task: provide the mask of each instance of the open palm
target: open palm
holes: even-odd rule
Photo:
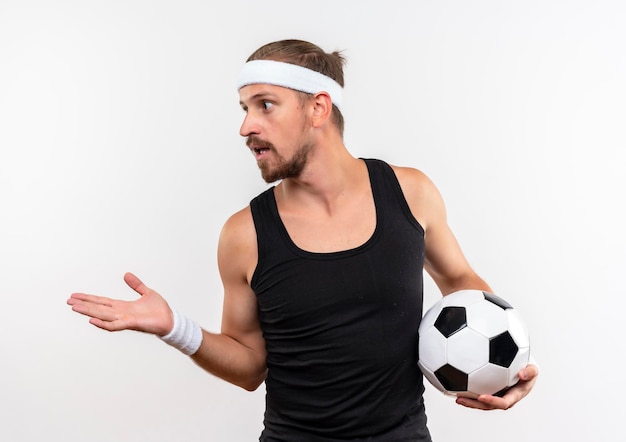
[[[99,328],[110,331],[135,330],[162,336],[170,332],[173,326],[173,322],[171,310],[164,298],[155,291],[149,288],[137,277],[131,273],[126,273],[123,280],[141,297],[133,301],[126,301],[82,293],[73,293],[67,301],[73,311],[90,317],[90,323]]]

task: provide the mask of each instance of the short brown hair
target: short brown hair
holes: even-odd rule
[[[288,39],[265,44],[251,54],[247,61],[258,60],[268,60],[279,61],[298,65],[321,73],[331,78],[343,87],[344,83],[343,67],[345,63],[345,57],[338,51],[327,53],[319,47],[309,42],[292,39]],[[333,104],[333,121],[342,136],[344,129],[344,120],[342,115],[337,107]],[[311,94],[301,93],[308,97]]]

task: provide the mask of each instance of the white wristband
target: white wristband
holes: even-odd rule
[[[173,320],[174,324],[172,329],[167,335],[159,337],[161,340],[179,350],[186,355],[193,355],[200,347],[202,340],[202,330],[200,326],[192,320],[181,314],[174,309],[171,309],[173,316]]]

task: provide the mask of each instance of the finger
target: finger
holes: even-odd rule
[[[72,310],[80,314],[104,321],[110,322],[118,319],[113,309],[109,306],[97,304],[78,302],[72,306]]]
[[[125,324],[121,321],[117,320],[113,321],[105,321],[101,319],[93,317],[89,321],[91,324],[101,329],[112,332],[117,331],[126,330]]]
[[[535,365],[529,364],[518,373],[518,377],[522,380],[524,381],[528,381],[538,376],[539,370],[538,372],[538,367]]]
[[[469,408],[481,410],[506,410],[512,407],[517,402],[513,395],[506,395],[502,397],[487,395],[481,395],[474,399],[466,397],[458,397],[455,403]]]
[[[136,276],[128,271],[124,276],[124,280],[130,288],[131,288],[136,292],[142,296],[148,293],[150,289]]]
[[[456,399],[456,403],[465,407],[474,409],[483,410],[492,410],[495,408],[490,405],[476,399],[472,399],[465,397],[459,397]]]
[[[112,306],[113,300],[109,298],[81,293],[73,293],[67,301],[68,305],[73,305],[82,302],[100,305],[108,306]]]
[[[487,395],[482,395],[478,397],[478,402],[484,407],[483,409],[491,410],[500,409],[505,410],[511,407],[514,402],[508,399],[506,395],[502,397]]]
[[[457,397],[456,399],[456,403],[463,406],[470,408],[475,408],[480,405],[479,403],[474,406],[474,402],[475,403],[479,402],[468,398],[461,397]]]

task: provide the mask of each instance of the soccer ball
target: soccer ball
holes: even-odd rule
[[[419,327],[419,357],[418,364],[423,374],[433,386],[445,394],[475,398],[480,394],[502,395],[519,380],[517,374],[529,362],[530,346],[528,331],[518,312],[504,300],[492,294],[477,290],[461,290],[445,296],[431,307],[425,314]]]

